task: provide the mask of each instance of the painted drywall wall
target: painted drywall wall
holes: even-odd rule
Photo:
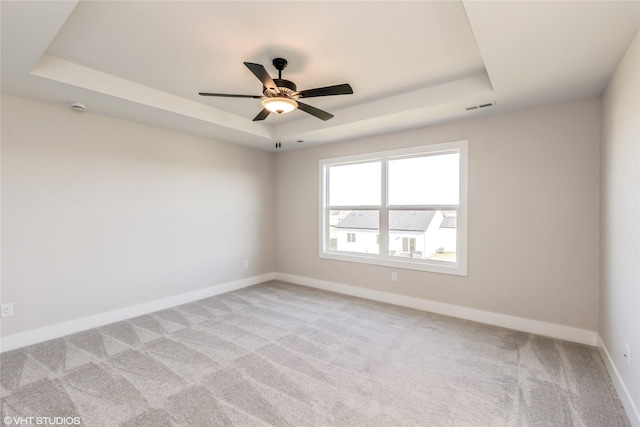
[[[53,106],[2,95],[2,302],[13,302],[16,315],[2,319],[2,335],[6,336],[137,304],[185,293],[273,271],[274,211],[274,159],[272,154],[93,114],[72,111],[62,106]],[[249,260],[249,267],[244,269],[244,260]]]
[[[594,331],[597,327],[598,293],[598,193],[599,98],[582,101],[469,120],[280,153],[276,159],[277,272],[398,294]],[[318,164],[320,159],[465,139],[469,141],[468,277],[464,277],[408,270],[397,270],[398,282],[391,282],[392,268],[324,259],[318,257],[320,203],[319,199]]]
[[[599,335],[619,375],[635,404],[636,410],[640,409],[640,33],[638,33],[616,70],[605,91],[602,104],[601,171],[601,262]],[[628,366],[625,356],[625,342],[631,346],[631,366]],[[640,422],[640,418],[636,411],[636,422]]]

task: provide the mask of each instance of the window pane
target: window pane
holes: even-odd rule
[[[457,223],[457,211],[425,210],[410,211],[390,210],[389,215],[389,256],[438,260],[456,262]]]
[[[381,163],[377,161],[375,162],[354,164],[348,165],[333,166],[328,168],[329,182],[329,206],[353,206],[380,205],[381,201]]]
[[[442,154],[393,160],[389,160],[388,177],[388,201],[390,205],[455,205],[459,203],[459,153]]]
[[[379,254],[378,236],[379,232],[379,211],[361,210],[342,211],[334,210],[330,210],[330,248],[333,250],[363,253]]]

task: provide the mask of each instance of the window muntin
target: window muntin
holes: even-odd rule
[[[320,162],[322,214],[320,256],[326,258],[462,275],[466,275],[466,141],[462,141],[365,155],[324,160]]]

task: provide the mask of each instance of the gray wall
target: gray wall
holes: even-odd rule
[[[600,338],[636,406],[636,410],[640,409],[640,82],[640,33],[638,33],[609,83],[603,96],[602,119],[601,182],[601,241],[600,313],[599,332]],[[631,345],[631,368],[627,364],[623,355],[625,341]]]
[[[62,107],[42,104],[2,95],[2,302],[14,302],[15,316],[2,319],[2,332],[4,336],[204,288],[274,271],[274,159],[272,154],[87,113],[78,113]],[[244,259],[251,261],[248,270],[243,267]]]
[[[276,159],[277,216],[277,272],[377,290],[595,331],[598,320],[598,206],[599,98],[578,102],[549,106],[507,114],[445,124],[419,129],[279,153]],[[463,277],[398,269],[398,282],[390,282],[391,268],[323,259],[318,256],[319,230],[318,160],[322,159],[462,139],[469,140],[468,277]]]
[[[4,96],[2,104],[2,301],[15,303],[16,316],[3,319],[2,335],[8,335],[273,271],[347,284],[590,330],[597,329],[598,297],[598,181],[599,99],[587,100],[350,141],[283,152],[275,155],[104,117]],[[469,249],[468,278],[400,269],[398,282],[390,282],[390,268],[321,259],[318,255],[318,159],[455,140],[469,139]],[[242,268],[243,259],[250,259],[250,269]]]

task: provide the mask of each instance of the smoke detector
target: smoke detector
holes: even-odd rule
[[[79,111],[84,111],[86,108],[85,104],[84,104],[80,102],[71,102],[70,104],[69,102],[69,106],[72,110]]]

